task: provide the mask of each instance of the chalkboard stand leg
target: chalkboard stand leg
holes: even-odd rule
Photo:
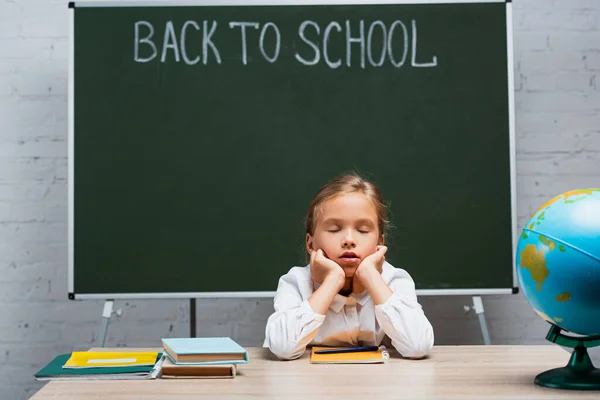
[[[113,312],[113,308],[114,302],[113,300],[106,300],[104,306],[102,314],[101,324],[97,341],[97,347],[104,347],[106,335],[110,318]]]
[[[485,345],[490,345],[491,341],[490,340],[489,333],[487,327],[486,320],[484,314],[484,310],[482,301],[480,296],[473,296],[473,308],[478,317],[481,329],[484,342]]]
[[[190,337],[196,337],[196,299],[190,299]]]

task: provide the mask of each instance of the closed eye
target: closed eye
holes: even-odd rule
[[[358,233],[366,234],[370,232],[371,231],[365,230],[359,230],[361,229],[357,230],[360,232]]]

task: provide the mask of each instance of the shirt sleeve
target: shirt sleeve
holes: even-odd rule
[[[268,347],[272,353],[280,359],[287,360],[295,359],[301,356],[316,334],[317,330],[323,323],[325,316],[314,312],[307,300],[303,300],[299,287],[299,277],[291,272],[280,278],[274,301],[275,312],[269,317],[266,325],[265,340],[264,346]]]
[[[407,272],[397,268],[388,285],[393,293],[385,303],[375,306],[375,314],[377,320],[391,340],[392,344],[403,357],[412,358],[421,358],[428,354],[433,346],[434,340],[433,329],[417,300],[414,282]]]

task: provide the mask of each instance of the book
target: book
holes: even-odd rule
[[[104,368],[130,366],[154,366],[157,360],[158,352],[88,352],[72,352],[70,357],[62,368],[88,368],[92,367],[97,368]]]
[[[210,379],[234,378],[236,375],[236,364],[197,364],[179,365],[172,362],[169,357],[166,357],[161,368],[161,378],[170,379],[190,378],[203,379],[212,378]]]
[[[63,380],[114,380],[155,379],[160,372],[160,363],[163,353],[157,353],[156,362],[153,366],[135,366],[78,368],[62,368],[72,355],[71,353],[65,353],[57,356],[44,367],[35,374],[34,378],[38,381]]]
[[[354,364],[377,363],[384,363],[388,361],[389,357],[389,353],[386,349],[386,347],[382,345],[378,350],[372,351],[324,354],[316,354],[315,352],[319,350],[330,349],[335,349],[340,347],[324,347],[316,346],[312,347],[312,350],[310,362],[314,364]]]
[[[205,338],[165,338],[161,340],[166,354],[170,357],[174,364],[239,364],[248,362],[248,354],[246,350],[237,343],[228,337],[209,337]]]

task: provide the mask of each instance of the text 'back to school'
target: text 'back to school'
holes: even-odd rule
[[[214,20],[195,21],[190,19],[182,23],[167,21],[160,23],[139,20],[134,23],[133,60],[137,63],[183,63],[189,65],[218,65],[235,62],[246,66],[254,60],[274,64],[286,57],[303,66],[326,65],[333,70],[342,67],[360,68],[393,67],[429,68],[439,66],[436,54],[418,54],[418,23],[413,18],[408,24],[398,19],[385,24],[382,20],[366,21],[332,21],[325,23],[307,20],[300,23],[295,34],[286,38],[276,22],[230,21],[224,24]],[[224,29],[234,32],[239,44],[233,45],[219,40],[219,35]],[[281,51],[288,48],[292,51]]]

